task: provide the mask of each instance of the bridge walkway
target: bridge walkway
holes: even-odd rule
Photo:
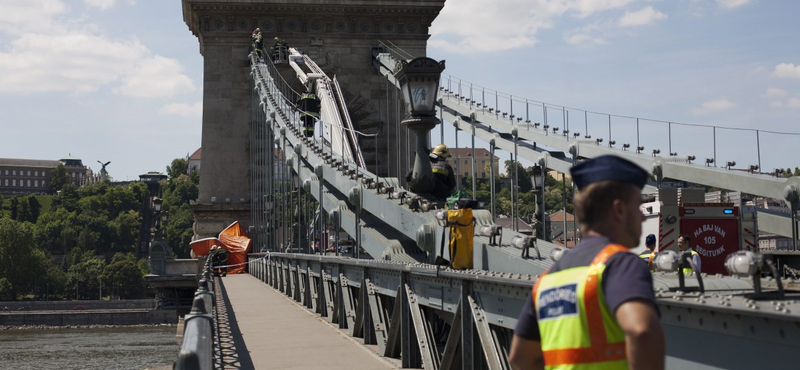
[[[367,370],[400,368],[399,360],[380,357],[372,346],[365,346],[345,333],[249,274],[235,274],[222,278],[221,288],[226,302],[228,319],[240,363],[226,368],[255,369],[320,369],[333,370],[340,369]]]

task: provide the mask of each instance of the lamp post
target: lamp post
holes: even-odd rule
[[[166,224],[167,218],[167,212],[162,210],[162,199],[158,197],[154,197],[152,200],[153,208],[153,215],[155,219],[154,225],[152,229],[152,238],[149,249],[148,257],[152,274],[159,275],[165,274],[165,261],[167,257],[167,246],[162,237],[161,226]]]
[[[422,193],[431,192],[434,183],[430,161],[426,158],[428,147],[427,138],[428,134],[439,122],[435,115],[435,104],[439,86],[440,76],[445,67],[445,61],[438,62],[428,57],[419,57],[408,62],[402,61],[399,70],[394,74],[400,84],[409,114],[401,123],[415,133],[417,142],[415,161],[410,184],[414,184],[414,191]]]
[[[546,240],[547,236],[545,219],[544,204],[543,200],[544,198],[544,174],[543,167],[537,164],[533,166],[531,176],[532,190],[534,193],[534,202],[536,206],[537,214],[541,214],[541,224],[542,230],[541,239]],[[538,200],[540,196],[542,200],[541,208]]]

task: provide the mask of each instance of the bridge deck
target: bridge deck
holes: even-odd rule
[[[250,368],[250,362],[253,369],[322,369],[330,370],[343,369],[395,369],[399,367],[390,360],[380,357],[369,348],[361,344],[314,314],[248,274],[237,274],[224,277],[221,285],[228,309],[228,318],[240,363],[230,368]]]

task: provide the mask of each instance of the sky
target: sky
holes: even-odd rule
[[[551,126],[571,124],[571,131],[608,139],[608,114],[641,118],[639,140],[647,152],[658,147],[666,155],[670,137],[673,152],[696,155],[699,162],[717,152],[717,163],[735,160],[740,168],[757,162],[760,153],[763,170],[800,165],[800,126],[800,41],[795,14],[800,13],[800,3],[789,1],[746,0],[496,0],[488,7],[486,0],[449,0],[431,28],[428,56],[446,60],[446,75],[484,88],[547,104]],[[112,161],[107,169],[114,180],[132,180],[149,171],[163,171],[173,158],[185,157],[201,146],[203,64],[198,42],[183,21],[179,0],[0,0],[0,158],[60,159],[71,154],[99,173],[100,162]],[[619,143],[637,143],[635,119],[612,117],[613,139]],[[717,129],[715,142],[712,128],[683,125],[679,123],[759,130],[758,140],[755,131]],[[542,120],[540,104],[530,114],[533,121]],[[569,122],[561,119],[569,111]]]

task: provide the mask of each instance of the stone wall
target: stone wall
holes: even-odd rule
[[[202,142],[203,164],[198,203],[194,209],[196,237],[215,235],[220,225],[236,217],[245,227],[249,226],[250,179],[248,169],[249,150],[248,145],[251,87],[247,54],[251,32],[260,26],[268,50],[273,37],[282,37],[290,46],[302,48],[332,79],[335,75],[340,83],[356,129],[368,133],[379,133],[377,148],[373,137],[360,142],[370,171],[375,171],[376,165],[381,176],[403,176],[410,168],[415,139],[399,122],[405,114],[404,105],[371,65],[372,49],[381,41],[390,42],[414,56],[425,56],[429,27],[444,5],[444,0],[360,0],[253,0],[249,1],[219,0],[214,1],[182,0],[184,20],[199,41],[199,49],[204,58],[204,82]]]

